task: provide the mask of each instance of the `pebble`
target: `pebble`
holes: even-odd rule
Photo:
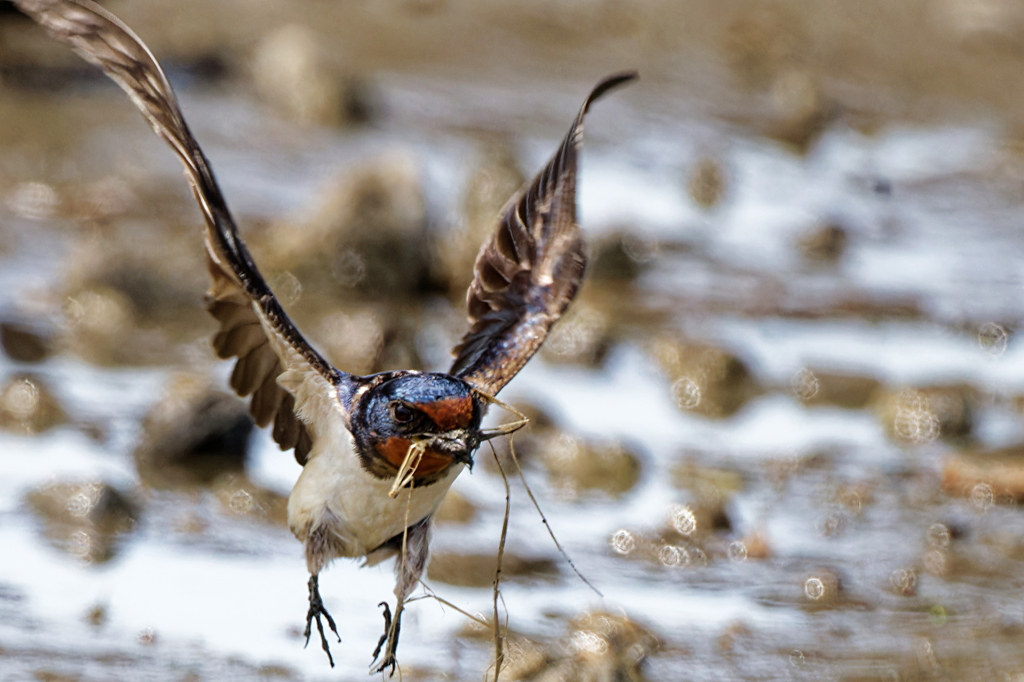
[[[430,286],[430,250],[427,234],[428,217],[419,164],[409,152],[393,152],[378,156],[337,174],[321,186],[316,203],[290,218],[272,224],[262,237],[261,267],[268,272],[289,270],[307,287],[321,295],[333,295],[345,302],[351,302],[353,292],[368,300],[392,302],[397,300],[417,298]]]
[[[243,472],[247,456],[249,437],[254,426],[244,401],[237,397],[212,389],[207,378],[182,374],[171,381],[164,395],[144,418],[141,438],[134,450],[133,455],[140,477],[146,485],[159,489],[190,487],[210,484],[222,474]]]
[[[804,48],[805,41],[798,20],[782,9],[778,4],[756,6],[745,12],[727,26],[721,45],[726,61],[740,81],[746,86],[758,88],[768,86],[781,71],[798,59]]]
[[[949,442],[965,442],[971,437],[974,424],[974,405],[978,399],[976,390],[971,386],[960,384],[884,390],[876,403],[876,409],[888,437],[898,443],[913,445],[925,444],[939,439]]]
[[[607,315],[597,308],[587,305],[585,301],[577,301],[550,331],[549,335],[541,349],[540,354],[546,361],[562,364],[571,364],[594,368],[600,367],[603,361],[614,344],[612,325]]]
[[[802,587],[805,606],[817,609],[834,607],[844,600],[845,592],[843,581],[838,571],[826,567],[822,567],[814,571],[804,579]]]
[[[747,485],[743,472],[737,470],[718,467],[711,467],[700,464],[692,457],[686,456],[672,466],[670,473],[672,482],[676,487],[692,491],[699,496],[729,499],[733,494],[743,491]]]
[[[620,286],[625,283],[630,283],[650,268],[658,251],[658,244],[654,239],[634,230],[620,229],[600,238],[591,245],[587,268],[587,281],[612,282]]]
[[[550,483],[569,498],[576,499],[590,492],[601,492],[613,498],[621,497],[633,489],[639,480],[643,469],[641,456],[634,450],[621,442],[613,441],[602,442],[578,438],[565,433],[557,433],[550,436],[538,450],[540,460],[547,472]]]
[[[539,460],[548,441],[559,433],[554,416],[538,405],[530,403],[516,403],[510,406],[529,420],[527,424],[508,438],[497,438],[488,442],[492,445],[503,470],[508,475],[515,475],[516,465],[511,456],[511,447],[515,448],[516,460],[525,470]],[[489,444],[486,450],[481,447],[476,456],[476,461],[485,471],[497,475],[498,469]],[[501,422],[509,422],[519,419],[515,414],[501,414]]]
[[[703,157],[695,163],[690,173],[687,184],[688,193],[693,202],[702,209],[707,210],[714,208],[721,202],[726,191],[727,181],[726,173],[720,161],[713,157]]]
[[[368,374],[391,369],[420,369],[424,366],[417,346],[420,318],[420,313],[399,304],[388,306],[381,304],[371,304],[331,310],[310,328],[314,330],[313,338],[322,341],[319,345],[332,364],[349,372],[359,374]]]
[[[123,493],[104,481],[88,482],[58,482],[34,489],[27,494],[26,501],[29,507],[43,523],[43,534],[53,546],[86,563],[104,563],[115,556],[123,540],[137,525],[138,512],[134,503]]]
[[[859,374],[840,372],[822,368],[811,367],[800,370],[791,381],[792,392],[807,406],[831,406],[849,409],[863,409],[873,402],[883,389],[882,383],[876,378]]]
[[[186,230],[177,225],[158,225],[140,234],[127,233],[127,220],[108,231],[96,232],[76,245],[63,268],[64,280],[54,293],[63,300],[64,328],[60,344],[87,362],[103,366],[131,366],[166,364],[183,360],[185,352],[181,344],[209,335],[212,323],[202,303],[208,280],[206,269],[202,264],[201,241],[193,223]]]
[[[711,418],[724,418],[734,415],[748,400],[761,393],[761,387],[743,360],[728,350],[707,343],[695,343],[670,336],[663,336],[655,339],[649,346],[649,350],[671,382],[672,397],[679,409]]]
[[[583,498],[596,491],[617,499],[632,490],[639,481],[643,471],[643,456],[629,444],[612,440],[600,441],[577,437],[558,429],[555,418],[537,405],[517,404],[512,406],[529,419],[528,425],[513,435],[516,458],[524,470],[538,463],[544,468],[550,483],[569,499]],[[515,476],[516,469],[509,450],[510,439],[494,439],[494,447],[506,476]],[[498,474],[493,458],[489,453],[480,460],[487,471]]]
[[[532,656],[531,662],[541,663],[540,669],[530,670],[527,677],[521,679],[573,682],[592,682],[608,680],[639,681],[644,680],[644,665],[647,658],[661,648],[661,641],[649,628],[638,623],[625,614],[594,611],[579,615],[568,623],[566,632],[558,643],[549,649],[542,663],[540,657]]]
[[[312,29],[296,24],[285,24],[265,35],[256,48],[251,61],[252,81],[259,96],[287,120],[303,126],[340,126],[366,122],[371,118],[373,110],[367,84],[362,80],[346,74],[340,65],[333,62],[321,45],[319,36]]]
[[[996,502],[1024,501],[1024,443],[996,449],[972,450],[956,453],[947,457],[942,466],[941,488],[948,494],[971,499],[979,507]]]
[[[67,422],[68,417],[59,400],[42,377],[29,373],[17,373],[8,378],[0,388],[0,429],[26,435],[33,435],[41,433]]]
[[[43,325],[13,320],[1,320],[0,325],[0,346],[9,358],[18,362],[29,363],[40,363],[53,353],[53,331]]]
[[[481,247],[494,232],[500,219],[501,210],[522,187],[526,180],[519,167],[512,144],[503,139],[492,139],[483,144],[467,180],[461,204],[461,212],[456,223],[436,232],[432,242],[434,278],[443,283],[451,298],[462,304],[467,289],[474,275],[473,267]]]
[[[446,495],[434,517],[436,522],[444,524],[462,525],[470,523],[477,517],[478,511],[477,506],[458,491],[450,490]]]
[[[787,144],[792,150],[805,155],[831,122],[837,117],[838,107],[824,95],[818,78],[812,71],[796,66],[791,66],[777,74],[771,86],[771,96],[772,112],[769,120],[765,122],[765,132],[767,136]]]
[[[464,553],[446,550],[432,551],[430,561],[427,567],[427,579],[458,586],[481,588],[490,587],[493,583],[497,566],[497,557],[495,552],[475,553]],[[557,563],[550,558],[526,558],[506,550],[502,558],[501,575],[503,580],[510,580],[518,582],[541,580],[548,581],[557,580],[560,575]]]
[[[841,225],[833,223],[828,223],[813,229],[801,237],[797,242],[797,248],[804,260],[810,263],[822,265],[833,265],[839,262],[846,250],[848,239],[848,230]]]
[[[287,527],[287,507],[288,497],[254,483],[245,474],[235,473],[227,473],[218,476],[211,486],[214,495],[223,511],[230,515],[250,518],[284,528]]]

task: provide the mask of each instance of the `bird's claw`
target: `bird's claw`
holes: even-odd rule
[[[378,605],[384,608],[384,633],[380,638],[373,654],[373,662],[371,666],[371,673],[382,673],[390,667],[389,677],[393,677],[397,666],[396,654],[400,631],[401,604],[396,609],[396,615],[394,620],[389,606],[386,602],[382,602]],[[378,659],[383,648],[384,655],[378,664]]]
[[[309,609],[307,613],[306,622],[304,633],[306,639],[305,646],[309,645],[312,629],[312,624],[315,619],[323,650],[327,654],[331,668],[335,666],[326,636],[321,617],[326,619],[331,630],[338,638],[339,644],[341,640],[334,620],[323,605],[318,586],[318,575],[310,576],[309,584]]]

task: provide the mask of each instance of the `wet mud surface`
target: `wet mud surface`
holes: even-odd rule
[[[610,71],[637,67],[643,80],[594,107],[581,160],[580,216],[591,254],[587,284],[542,351],[501,395],[533,420],[515,439],[516,454],[558,539],[599,597],[564,562],[515,476],[501,608],[508,644],[503,680],[1013,680],[1024,674],[1024,356],[1016,336],[1024,316],[1024,78],[1024,10],[1006,0],[883,3],[580,1],[192,2],[110,4],[164,61],[257,262],[298,326],[341,369],[362,373],[401,367],[447,369],[450,349],[464,330],[463,296],[476,250],[508,196],[547,159],[591,84]],[[286,496],[300,470],[225,392],[230,369],[211,352],[198,212],[174,159],[116,88],[17,14],[2,11],[0,32],[0,678],[14,680],[363,680],[382,624],[377,603],[392,596],[392,569],[337,562],[320,583],[343,638],[333,672],[316,646],[302,649],[307,579],[300,546],[285,526]],[[496,459],[511,471],[507,443],[459,479],[439,515],[426,590],[489,624],[494,560],[506,498]],[[489,628],[428,596],[409,606],[401,651],[402,679],[480,680],[495,660]]]

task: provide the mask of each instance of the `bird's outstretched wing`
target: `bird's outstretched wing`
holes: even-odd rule
[[[481,249],[475,265],[475,275],[467,293],[470,328],[453,352],[456,357],[450,372],[487,394],[494,395],[517,374],[543,343],[551,326],[560,318],[575,295],[583,277],[586,261],[582,236],[576,220],[576,181],[578,152],[582,142],[583,120],[592,102],[610,90],[637,77],[635,71],[606,76],[588,95],[569,131],[553,158],[521,194],[514,197],[502,211],[497,230]]]
[[[221,325],[212,345],[221,358],[238,357],[230,382],[239,395],[251,397],[249,410],[260,427],[274,422],[273,436],[282,449],[294,448],[296,459],[303,465],[316,435],[312,416],[336,409],[346,415],[336,389],[351,376],[334,369],[299,333],[262,277],[240,237],[208,161],[186,124],[172,89],[159,63],[141,40],[118,18],[90,0],[15,0],[17,6],[46,29],[52,37],[71,46],[85,60],[101,67],[129,96],[158,135],[177,153],[206,221],[205,244],[212,281],[207,300],[208,309]]]

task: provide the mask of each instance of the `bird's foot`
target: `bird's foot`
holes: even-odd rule
[[[382,673],[390,667],[389,677],[393,677],[397,664],[396,654],[400,634],[402,607],[400,602],[396,607],[396,612],[393,619],[388,602],[382,602],[378,605],[384,607],[384,633],[380,638],[373,654],[373,662],[371,666],[371,673]],[[382,659],[380,656],[382,649],[384,653]]]
[[[322,621],[321,615],[326,619],[331,630],[338,638],[340,644],[341,639],[333,619],[324,606],[319,591],[317,575],[312,575],[308,581],[309,593],[309,608],[306,619],[306,626],[304,632],[307,647],[310,640],[313,620],[315,620],[320,637],[323,650],[327,654],[331,667],[335,666],[329,647]]]

